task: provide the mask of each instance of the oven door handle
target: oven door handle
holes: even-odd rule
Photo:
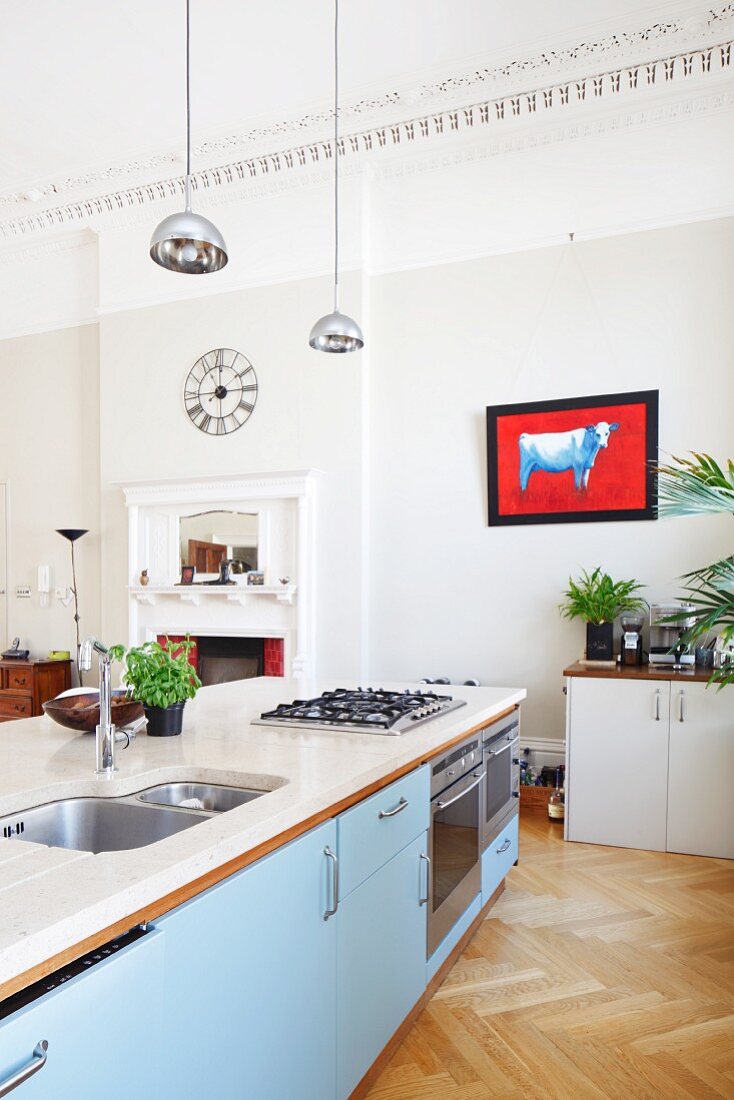
[[[501,749],[497,751],[490,749],[485,747],[484,751],[488,753],[488,755],[496,757],[507,751],[511,749],[516,740],[509,742]]]
[[[482,771],[482,774],[478,777],[474,783],[464,789],[463,791],[447,802],[437,801],[435,805],[438,810],[444,810],[457,802],[477,787],[481,783],[484,781],[486,773]]]

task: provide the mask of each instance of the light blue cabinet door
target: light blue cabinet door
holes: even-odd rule
[[[428,765],[424,765],[341,814],[337,820],[337,833],[340,870],[340,896],[345,899],[348,894],[416,838],[428,830],[430,822],[430,771]]]
[[[323,848],[336,848],[336,824],[330,821],[199,896],[158,922],[166,938],[165,1030],[174,1053],[164,1095],[168,1097],[202,1097],[223,1100],[331,1100],[335,1093],[335,1005],[336,919],[324,920],[324,913],[332,898],[330,865]]]
[[[420,854],[428,852],[426,833],[397,855],[340,903],[337,918],[337,1093],[340,1100],[347,1098],[425,990],[426,968],[426,905],[420,902],[426,895],[426,865]]]
[[[42,1039],[48,1042],[46,1065],[11,1092],[13,1100],[116,1100],[167,1095],[159,1073],[176,1054],[161,1039],[161,995],[163,979],[163,937],[154,931],[0,1022],[0,1092],[7,1079],[31,1061],[34,1049]]]

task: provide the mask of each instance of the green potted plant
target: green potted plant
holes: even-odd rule
[[[111,648],[113,659],[125,661],[125,670],[121,678],[129,696],[143,704],[148,724],[147,731],[149,736],[169,736],[181,734],[183,713],[186,700],[194,697],[201,683],[195,669],[189,662],[188,656],[195,643],[187,636],[185,640],[173,642],[167,637],[163,645],[156,641],[150,641],[139,647],[126,648],[120,645]]]
[[[614,620],[623,612],[647,610],[647,602],[636,594],[643,586],[634,580],[615,581],[598,566],[590,575],[585,569],[577,580],[569,577],[569,585],[559,609],[565,619],[583,619],[587,625],[586,655],[588,659],[612,660],[614,655]]]
[[[659,513],[662,518],[718,513],[734,513],[734,461],[729,459],[724,469],[708,454],[692,452],[689,458],[673,457],[671,463],[662,465],[658,468]],[[692,644],[711,635],[718,635],[721,646],[729,646],[734,640],[734,554],[683,576],[686,602],[693,605],[694,624],[682,635],[682,641]],[[718,684],[719,688],[734,683],[734,662],[729,662],[713,672],[709,682]]]

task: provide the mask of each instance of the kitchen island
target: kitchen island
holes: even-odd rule
[[[156,1020],[155,997],[162,1017],[176,1024],[171,1037],[187,1046],[186,1022],[197,1019],[188,1049],[205,1042],[204,1015],[213,1021],[212,1044],[217,1041],[216,1003],[224,1003],[223,1020],[259,988],[260,1032],[250,1059],[250,1073],[260,1051],[273,1063],[269,1041],[300,1019],[301,1045],[293,1031],[289,1040],[294,1073],[299,1074],[301,1096],[348,1096],[355,1081],[354,1057],[331,1087],[328,1049],[316,1050],[316,1036],[328,1036],[330,1012],[336,1017],[335,997],[327,996],[329,982],[338,983],[337,958],[347,967],[346,946],[376,926],[387,945],[394,930],[389,913],[360,912],[353,900],[380,885],[377,862],[363,871],[364,884],[350,894],[339,914],[341,937],[321,915],[328,894],[325,849],[337,850],[337,824],[360,812],[378,792],[407,782],[416,793],[423,790],[427,760],[518,705],[526,693],[521,688],[445,688],[467,704],[398,736],[257,726],[251,721],[274,704],[344,685],[264,678],[204,689],[188,707],[181,738],[138,738],[119,758],[119,771],[113,781],[94,776],[94,739],[66,731],[45,717],[7,724],[0,731],[0,817],[61,798],[127,795],[161,782],[192,780],[268,790],[268,794],[144,848],[98,854],[34,845],[17,838],[0,840],[0,994],[5,998],[141,924],[155,930],[98,967],[108,974],[137,955],[147,957],[142,973],[130,975],[129,990],[139,988],[146,1013]],[[397,860],[415,856],[415,889],[428,816],[427,779],[425,805],[405,848],[387,861],[382,890],[399,869]],[[230,989],[230,966],[205,962],[209,948],[234,962],[253,943],[262,949]],[[153,1028],[139,1034],[135,1058],[152,1074],[157,1052],[150,1045]],[[273,1069],[269,1081],[255,1080],[257,1096],[285,1097],[288,1087]],[[298,993],[299,969],[308,987],[314,1032],[311,1036]],[[304,929],[316,905],[321,906],[313,939],[294,943],[294,930]],[[464,936],[493,895],[481,895],[460,933]],[[309,860],[318,857],[318,871],[311,886],[297,887]],[[48,996],[69,999],[72,984],[91,981],[96,967]],[[269,1018],[266,1001],[272,984],[280,998],[277,1019]],[[422,942],[423,970],[414,973],[418,998],[429,985]],[[209,1069],[210,1095],[238,1095],[233,1086],[215,1086]],[[402,928],[416,959],[417,923]],[[440,956],[441,967],[451,960],[459,937]],[[314,1080],[298,1059],[298,1050],[313,1062]],[[313,991],[317,976],[325,994],[320,1009]],[[10,1062],[0,1041],[0,1074]],[[208,1053],[203,1045],[186,1079]],[[408,830],[412,811],[395,819]],[[388,1010],[378,1003],[369,1007],[376,1018]],[[276,911],[268,912],[270,897],[281,899]],[[64,1095],[58,1080],[53,1092],[32,1095]],[[307,905],[301,921],[297,912],[301,897]],[[339,1019],[347,1015],[342,997]],[[368,850],[355,839],[355,851]]]

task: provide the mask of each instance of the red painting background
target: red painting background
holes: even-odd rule
[[[527,412],[497,417],[498,511],[500,515],[600,511],[614,509],[644,509],[646,505],[646,404],[642,402],[638,404],[606,405],[567,410]],[[520,490],[518,437],[522,432],[535,433],[565,431],[604,421],[620,424],[619,429],[611,433],[607,449],[600,449],[590,473],[587,491],[576,491],[573,470],[558,473],[534,471],[524,494]]]

